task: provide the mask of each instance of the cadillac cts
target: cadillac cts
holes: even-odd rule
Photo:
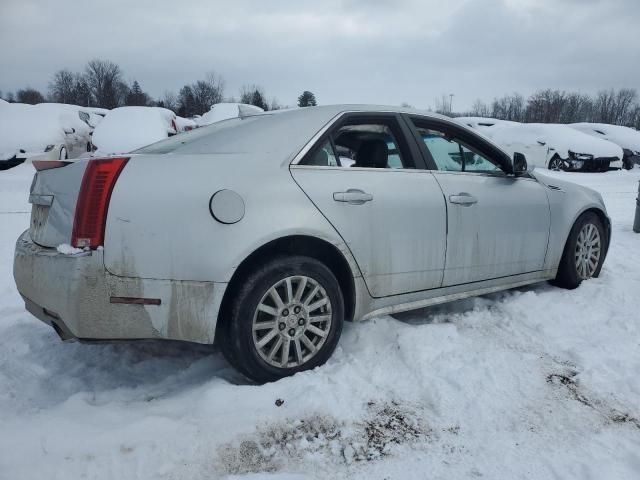
[[[17,241],[14,268],[15,281],[30,313],[53,327],[62,339],[96,340],[169,339],[219,345],[229,362],[250,378],[263,383],[323,364],[335,349],[344,321],[360,320],[548,280],[569,290],[600,273],[610,240],[610,223],[599,193],[527,169],[525,156],[517,153],[511,158],[483,136],[446,118],[410,109],[352,105],[308,108],[234,118],[147,146],[125,156],[85,160],[58,168],[63,162],[40,162],[30,191],[31,226]]]

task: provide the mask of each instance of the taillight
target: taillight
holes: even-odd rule
[[[106,220],[110,198],[117,179],[129,158],[107,158],[105,159],[93,159],[88,162],[82,181],[76,205],[74,223],[71,241],[72,246],[78,248],[88,247],[94,249],[103,245]]]

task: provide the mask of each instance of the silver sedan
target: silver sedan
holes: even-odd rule
[[[344,321],[366,319],[548,280],[569,290],[600,273],[610,240],[610,224],[601,196],[594,191],[528,170],[523,154],[511,158],[486,138],[444,117],[420,111],[387,107],[343,105],[270,112],[227,120],[150,145],[125,156],[86,160],[72,164],[40,162],[31,190],[32,225],[17,241],[14,269],[15,281],[29,311],[54,328],[64,340],[169,339],[219,345],[229,362],[247,376],[261,383],[322,365],[337,346]]]

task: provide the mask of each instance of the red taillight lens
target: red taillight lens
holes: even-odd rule
[[[80,248],[89,247],[94,250],[99,246],[103,245],[106,219],[110,198],[116,181],[129,158],[108,158],[106,159],[93,159],[88,162],[82,181],[77,201],[71,243],[73,247]]]

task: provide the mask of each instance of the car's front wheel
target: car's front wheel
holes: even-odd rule
[[[564,161],[557,155],[554,155],[554,156],[549,162],[548,168],[551,170],[559,171],[567,169],[565,167]]]
[[[248,377],[260,383],[276,380],[323,364],[333,353],[341,333],[344,313],[343,297],[338,282],[332,272],[322,263],[312,258],[301,256],[283,256],[271,260],[245,278],[232,303],[228,317],[223,320],[221,344],[224,355],[231,364]]]
[[[582,281],[599,276],[607,248],[608,239],[602,222],[595,212],[586,212],[578,218],[571,230],[561,259],[556,278],[553,283],[558,286],[569,289],[573,289],[579,286]]]

